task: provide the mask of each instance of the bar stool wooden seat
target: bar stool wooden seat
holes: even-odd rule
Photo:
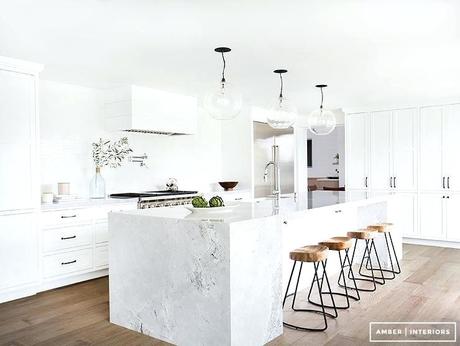
[[[290,259],[294,261],[283,301],[283,309],[289,296],[293,296],[291,308],[296,312],[307,312],[321,314],[323,317],[324,323],[324,327],[314,328],[296,325],[287,322],[283,322],[284,326],[298,330],[307,331],[323,331],[327,329],[327,317],[336,318],[338,315],[326,271],[326,262],[329,250],[326,246],[318,245],[308,245],[294,250],[290,252]],[[321,310],[307,309],[299,308],[295,307],[295,303],[302,271],[303,263],[313,263],[314,269],[314,274],[310,290],[310,292],[315,282],[319,293],[321,304]],[[325,308],[328,308],[324,304],[321,292],[322,292],[322,280],[320,285],[320,281],[318,271],[321,264],[322,268],[322,278],[324,278],[328,287],[333,306],[334,314],[326,312]],[[300,266],[295,287],[295,291],[291,294],[289,294],[289,289],[296,266],[297,262],[300,262]]]
[[[394,245],[391,234],[391,231],[393,227],[393,223],[383,222],[385,223],[380,223],[369,225],[367,229],[375,231],[384,235],[387,251],[389,258],[391,269],[382,269],[383,272],[387,273],[391,273],[391,276],[386,276],[385,279],[387,280],[391,280],[395,279],[396,275],[401,273],[401,270],[398,258],[395,250]],[[370,270],[369,261],[367,261],[366,265],[366,269]],[[393,257],[396,263],[397,268],[396,270],[394,266]],[[390,248],[390,243],[391,245],[391,251]]]
[[[351,231],[347,232],[347,236],[356,240],[355,241],[352,256],[351,263],[353,263],[356,252],[358,241],[365,241],[365,247],[363,255],[361,261],[359,269],[359,273],[360,277],[356,277],[353,279],[361,281],[365,281],[373,283],[373,288],[358,288],[357,291],[372,292],[376,290],[376,283],[381,285],[385,284],[385,279],[380,262],[377,251],[375,246],[374,239],[377,233],[371,229],[358,229],[360,230]],[[366,265],[369,261],[371,275],[368,275],[362,272],[363,268],[363,264],[365,259],[367,259]],[[372,263],[372,253],[374,253],[378,266],[376,269]],[[374,271],[380,271],[380,276],[375,277]],[[344,287],[339,283],[340,287]],[[351,279],[350,274],[349,277]]]
[[[342,306],[335,305],[337,309],[348,309],[350,306],[350,298],[356,300],[360,300],[358,288],[355,280],[354,279],[354,275],[349,255],[349,250],[353,245],[351,237],[337,236],[318,243],[320,245],[327,246],[330,251],[336,251],[338,254],[340,265],[340,272],[338,280],[338,283],[340,283],[343,276],[343,280],[344,293],[340,292],[332,292],[332,295],[337,296],[341,296],[346,297],[346,305]],[[354,287],[348,287],[346,280],[345,271],[345,267],[349,267],[348,275],[350,275]],[[314,305],[321,306],[320,304],[316,302],[311,299],[311,293],[312,289],[310,287],[310,291],[308,297],[309,302]],[[353,288],[356,292],[356,296],[351,295],[348,291],[348,288]],[[343,250],[345,254],[343,261],[341,253]],[[332,308],[332,306],[326,305],[327,308]],[[322,294],[328,294],[328,292],[322,292]],[[321,283],[322,283],[323,278],[322,276]],[[326,263],[327,265],[327,258]]]

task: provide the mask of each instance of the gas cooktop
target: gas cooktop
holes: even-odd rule
[[[148,191],[136,193],[117,193],[109,195],[110,198],[126,199],[133,198],[146,198],[151,197],[174,196],[197,194],[197,191],[174,191],[165,190],[161,191]]]

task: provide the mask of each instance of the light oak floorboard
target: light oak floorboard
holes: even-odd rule
[[[401,264],[403,273],[383,286],[378,286],[377,291],[372,293],[362,292],[360,302],[352,301],[350,310],[340,310],[338,319],[328,319],[329,328],[323,333],[303,332],[285,328],[283,335],[270,342],[269,346],[300,345],[326,345],[331,346],[368,345],[368,325],[372,321],[460,321],[460,250],[413,245],[404,245],[404,259]],[[0,305],[0,345],[19,346],[35,345],[40,346],[78,346],[101,345],[119,346],[132,345],[167,345],[167,343],[109,323],[108,286],[108,278],[101,278],[41,293],[34,296],[6,303]],[[286,316],[291,322],[319,326],[321,322],[321,316],[304,313],[291,313],[286,310]],[[330,277],[334,290],[338,290],[336,277]],[[306,291],[301,291],[299,297],[299,302],[306,299]],[[336,303],[344,303],[343,298],[337,298]],[[304,270],[311,270],[308,265]]]

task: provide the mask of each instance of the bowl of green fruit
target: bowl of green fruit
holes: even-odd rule
[[[191,205],[186,205],[185,207],[194,213],[199,213],[206,214],[210,213],[229,212],[238,206],[237,204],[227,205],[225,204],[223,199],[219,196],[215,196],[207,200],[203,196],[200,196],[193,198]]]

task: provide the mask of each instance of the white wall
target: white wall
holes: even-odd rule
[[[72,193],[87,196],[89,192],[89,183],[94,173],[94,167],[91,157],[91,143],[100,137],[116,139],[126,135],[136,155],[146,153],[149,158],[147,162],[148,168],[141,167],[137,164],[128,162],[118,169],[104,168],[102,174],[106,181],[107,193],[159,189],[163,189],[166,181],[169,177],[177,177],[180,189],[195,189],[206,191],[217,188],[216,182],[222,178],[221,145],[221,122],[212,119],[202,111],[198,112],[198,134],[189,136],[165,136],[117,132],[118,133],[105,133],[103,126],[103,99],[101,90],[43,80],[40,86],[41,173],[41,181],[42,185],[51,185],[55,193],[57,182],[70,182]],[[48,190],[46,186],[41,188]]]
[[[344,139],[344,125],[338,125],[332,133],[326,136],[321,136],[315,135],[308,131],[308,138],[312,140],[312,167],[308,169],[308,177],[312,178],[317,177],[336,176],[338,175],[335,169],[339,170],[341,177],[344,173],[344,148],[345,144]],[[340,164],[339,166],[331,164],[335,161],[334,157],[338,152],[340,156]]]

